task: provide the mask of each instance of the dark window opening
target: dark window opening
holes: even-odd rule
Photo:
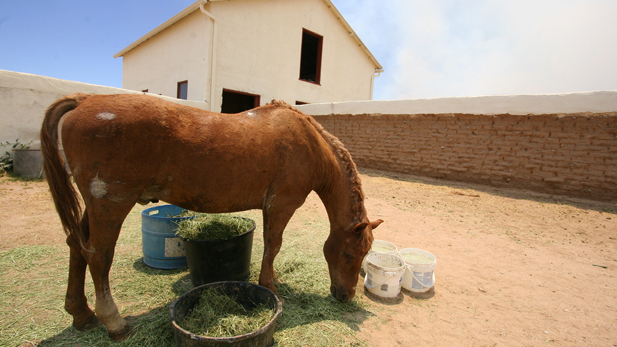
[[[147,89],[142,90],[143,93],[147,93],[150,91]]]
[[[300,71],[300,75],[299,79],[309,82],[319,84],[320,82],[321,65],[322,55],[323,37],[307,30],[303,28],[302,39]]]
[[[227,89],[223,89],[221,112],[224,113],[237,113],[252,109],[260,105],[260,97],[259,95],[235,91]]]
[[[187,100],[188,94],[188,81],[181,81],[183,82],[178,82],[177,91],[177,98]]]
[[[295,103],[295,105],[304,105],[309,104],[308,102],[298,101],[298,99]]]

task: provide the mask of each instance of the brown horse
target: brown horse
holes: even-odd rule
[[[373,240],[372,232],[382,221],[369,222],[363,202],[364,198],[356,168],[348,152],[336,138],[325,131],[312,117],[305,115],[282,102],[276,102],[245,112],[232,115],[209,112],[142,95],[90,95],[78,93],[58,100],[47,109],[41,132],[41,139],[46,177],[70,247],[70,266],[65,308],[74,318],[73,326],[82,331],[104,323],[113,340],[120,340],[130,332],[127,322],[121,317],[110,293],[109,273],[122,223],[135,204],[161,200],[193,211],[216,213],[261,209],[263,214],[265,245],[259,283],[275,292],[273,262],[281,246],[283,231],[296,209],[302,205],[310,191],[316,191],[326,207],[330,223],[330,234],[323,248],[329,269],[332,296],[344,303],[353,297],[361,263]],[[85,206],[83,211],[76,191],[62,161],[58,146],[58,124],[65,113],[61,137],[67,161]],[[95,314],[88,306],[84,291],[85,270],[88,265],[94,283],[96,295]]]

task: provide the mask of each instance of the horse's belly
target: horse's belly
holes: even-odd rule
[[[161,200],[192,210],[200,212],[218,213],[242,211],[252,209],[261,209],[268,190],[268,181],[256,172],[232,172],[205,173],[199,177],[191,177],[179,176],[177,184],[170,184],[166,197],[162,195]]]

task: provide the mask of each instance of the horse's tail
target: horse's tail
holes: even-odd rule
[[[58,127],[60,120],[64,114],[74,109],[82,102],[91,95],[79,93],[75,93],[58,100],[47,109],[40,134],[41,146],[43,157],[44,171],[48,182],[55,206],[67,237],[72,236],[85,248],[84,244],[87,238],[80,226],[82,214],[82,210],[76,190],[71,182],[71,178],[66,169],[60,154],[58,146]]]

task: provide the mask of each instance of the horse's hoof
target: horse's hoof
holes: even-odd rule
[[[119,342],[131,336],[134,332],[130,325],[126,325],[125,328],[121,329],[120,331],[114,332],[108,332],[109,336],[116,342]]]
[[[97,317],[94,313],[89,318],[84,321],[80,322],[74,321],[73,324],[74,328],[80,331],[85,331],[90,330],[99,326],[103,324],[102,323]]]

